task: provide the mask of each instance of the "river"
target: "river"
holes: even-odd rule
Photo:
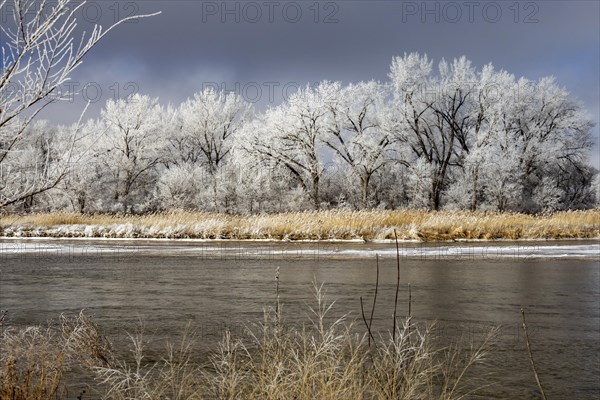
[[[375,324],[379,332],[390,328],[396,284],[396,246],[392,243],[311,243],[119,240],[68,240],[64,239],[12,240],[0,240],[0,308],[8,311],[8,322],[15,326],[42,324],[64,313],[74,314],[85,308],[118,347],[127,341],[125,332],[133,329],[140,320],[157,341],[175,337],[190,320],[202,339],[201,355],[214,347],[225,330],[241,336],[247,324],[261,320],[264,308],[275,304],[275,270],[280,270],[280,296],[284,319],[292,323],[304,320],[312,302],[311,282],[323,283],[329,299],[336,301],[332,312],[337,316],[350,312],[350,318],[360,318],[360,296],[371,302],[376,272],[375,254],[379,256],[380,282]],[[400,289],[399,314],[406,315],[408,307],[408,282],[412,292],[411,311],[415,321],[425,324],[436,321],[436,333],[449,341],[461,335],[478,339],[492,326],[500,327],[499,342],[491,350],[488,361],[494,385],[486,389],[485,396],[496,398],[536,398],[536,388],[521,328],[520,308],[524,307],[527,314],[532,347],[538,370],[548,398],[595,399],[600,398],[600,245],[598,241],[540,242],[455,243],[438,245],[407,243],[400,244]]]

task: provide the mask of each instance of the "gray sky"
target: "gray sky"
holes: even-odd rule
[[[87,91],[76,96],[76,102],[55,105],[42,116],[59,123],[74,123],[83,106],[83,98],[97,99],[86,116],[95,116],[108,98],[135,92],[159,97],[162,103],[178,103],[208,85],[236,91],[262,109],[270,104],[277,104],[296,87],[326,79],[350,82],[372,79],[386,81],[391,57],[414,51],[428,54],[436,63],[442,58],[451,59],[465,55],[478,67],[490,62],[497,68],[534,80],[551,75],[585,105],[596,123],[594,131],[596,142],[592,162],[597,168],[600,164],[598,145],[600,106],[600,2],[594,1],[494,1],[423,2],[419,1],[205,1],[90,1],[84,12],[88,21],[82,21],[83,27],[97,20],[103,23],[110,23],[118,13],[122,17],[132,12],[149,13],[160,10],[162,15],[121,26],[93,51],[73,76],[73,81],[82,87],[91,83]]]

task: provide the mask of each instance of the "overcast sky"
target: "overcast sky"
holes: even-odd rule
[[[122,17],[132,12],[147,13],[162,11],[161,15],[120,26],[93,51],[73,76],[73,81],[82,86],[91,83],[86,93],[79,94],[74,104],[65,103],[53,106],[42,116],[60,123],[72,123],[81,110],[83,97],[96,99],[87,116],[95,116],[108,98],[135,92],[159,97],[162,103],[178,103],[208,85],[236,91],[262,109],[270,104],[276,104],[297,86],[326,79],[353,82],[372,79],[386,81],[391,57],[414,51],[428,54],[436,63],[442,58],[451,59],[465,55],[478,67],[490,62],[497,68],[535,80],[550,74],[586,106],[596,123],[594,133],[596,141],[592,162],[599,167],[598,128],[600,101],[600,1],[584,1],[487,2],[481,1],[434,2],[388,1],[242,1],[122,1],[106,0],[89,3],[83,11],[88,21],[82,21],[82,27],[96,21],[109,24],[117,14]],[[100,97],[96,92],[99,87],[103,91]]]

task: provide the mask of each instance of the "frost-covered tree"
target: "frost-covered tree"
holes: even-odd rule
[[[447,199],[447,204],[453,204],[459,208],[464,209],[476,210],[485,199],[485,174],[492,166],[485,165],[489,160],[494,165],[496,160],[488,157],[493,151],[492,143],[494,143],[498,125],[510,99],[506,96],[508,88],[512,87],[514,77],[504,71],[495,71],[493,65],[489,64],[476,73],[475,80],[472,84],[473,90],[469,100],[470,115],[463,130],[464,134],[459,136],[461,147],[458,168],[454,168],[450,191],[454,193],[454,199]],[[460,198],[457,193],[461,193]]]
[[[537,206],[535,211],[539,211],[546,213],[557,211],[561,209],[562,207],[561,201],[564,196],[564,193],[556,181],[556,180],[547,176],[542,178],[541,182],[537,185],[533,191],[532,197],[533,203]]]
[[[314,209],[320,209],[319,185],[323,170],[322,142],[327,130],[327,94],[323,85],[315,89],[308,87],[301,89],[290,97],[289,101],[277,107],[268,110],[248,125],[245,131],[247,138],[242,145],[247,151],[268,164],[284,167],[289,173],[293,180],[293,185],[300,188],[310,195]]]
[[[187,164],[174,165],[169,168],[162,171],[158,180],[157,187],[157,192],[161,208],[165,210],[177,209],[184,210],[190,210],[197,209],[200,202],[200,193],[206,192],[201,185],[204,180],[204,170],[198,165],[186,163]]]
[[[251,116],[251,106],[240,96],[234,93],[217,92],[212,89],[206,89],[185,102],[178,108],[176,123],[169,138],[169,157],[166,161],[167,169],[173,165],[181,167],[175,173],[171,172],[167,176],[174,177],[183,170],[195,170],[194,178],[203,180],[195,184],[199,190],[208,192],[201,198],[195,198],[202,203],[198,207],[215,211],[219,211],[227,200],[224,190],[226,185],[227,161],[234,145],[235,137]]]
[[[590,134],[592,122],[581,106],[573,100],[568,92],[558,86],[553,78],[543,78],[536,83],[522,78],[518,80],[504,71],[496,72],[490,64],[478,72],[464,56],[450,63],[440,62],[437,75],[432,75],[432,62],[425,56],[414,53],[393,59],[390,75],[395,91],[395,101],[401,122],[395,135],[413,152],[413,157],[429,164],[431,183],[428,195],[430,209],[438,209],[446,199],[459,208],[476,209],[481,201],[494,204],[497,209],[505,209],[518,202],[520,210],[529,211],[548,208],[564,208],[568,192],[560,188],[560,172],[565,170],[565,165],[580,165],[586,158],[592,143]],[[550,206],[540,193],[550,194],[551,180],[563,195],[557,204]]]
[[[386,87],[375,81],[351,84],[343,88],[339,83],[331,84],[325,82],[320,85],[320,90],[327,94],[326,106],[329,112],[326,134],[323,141],[333,152],[336,159],[352,173],[356,179],[351,185],[360,190],[360,208],[370,208],[374,202],[371,197],[372,181],[373,176],[391,162],[391,146],[394,140],[390,131],[389,112],[386,100]]]
[[[312,208],[313,204],[308,193],[300,186],[294,186],[295,179],[288,168],[274,160],[249,151],[244,146],[246,136],[240,135],[238,143],[232,152],[230,165],[234,167],[235,171],[228,169],[227,193],[229,200],[229,211],[244,213],[279,212],[304,210]]]
[[[207,89],[194,95],[192,99],[185,101],[179,108],[179,118],[180,130],[173,136],[174,145],[173,150],[181,161],[202,165],[209,173],[214,174],[223,163],[231,151],[234,137],[251,115],[251,107],[242,97],[234,93],[217,92],[212,89]]]
[[[115,210],[132,211],[135,204],[137,210],[142,208],[142,202],[147,191],[152,189],[156,182],[156,168],[164,160],[167,132],[174,122],[174,115],[158,104],[158,99],[136,94],[123,99],[109,100],[101,113],[101,117],[90,129],[94,130],[92,138],[97,139],[96,150],[99,161],[105,174],[106,185],[110,188],[110,195],[114,203]]]
[[[566,161],[563,160],[556,163],[553,169],[548,172],[549,176],[552,176],[561,192],[562,196],[560,201],[561,205],[561,209],[584,209],[594,207],[596,196],[594,192],[593,181],[594,177],[597,173],[597,170],[582,160],[576,162]]]
[[[20,202],[10,203],[27,211],[37,209],[35,200],[48,190],[56,185],[50,185],[50,181],[57,182],[57,178],[65,175],[66,171],[61,163],[61,150],[67,150],[61,146],[56,135],[59,128],[51,125],[46,121],[37,121],[26,128],[18,146],[14,147],[9,154],[6,154],[0,167],[0,186],[3,199],[11,199],[20,198]],[[35,190],[43,183],[46,190]],[[23,197],[26,192],[29,196]]]
[[[434,73],[432,60],[415,53],[392,59],[390,83],[366,82],[345,85],[326,81],[302,89],[278,106],[252,117],[250,106],[238,96],[206,89],[177,107],[162,107],[155,98],[139,95],[108,102],[99,119],[65,128],[41,123],[30,126],[3,157],[0,166],[0,190],[3,200],[21,198],[12,208],[31,211],[67,208],[81,212],[187,209],[232,213],[276,212],[311,209],[348,208],[490,209],[501,211],[548,212],[567,209],[585,209],[597,204],[597,172],[589,163],[592,121],[581,105],[551,77],[533,81],[496,70],[489,64],[478,70],[464,57],[448,62],[442,60]],[[0,127],[0,137],[5,139],[9,129],[10,123]]]
[[[473,86],[476,76],[474,69],[466,58],[455,59],[450,65],[443,60],[438,65],[439,72],[437,76],[432,75],[432,62],[426,57],[414,53],[394,58],[392,62],[390,76],[394,85],[398,112],[401,114],[403,125],[398,135],[412,150],[415,157],[428,164],[428,168],[431,172],[429,194],[429,208],[438,210],[442,202],[442,193],[445,189],[450,168],[459,165],[463,152],[468,152],[469,134],[472,122],[476,116],[472,109]]]
[[[592,143],[590,132],[593,125],[589,117],[580,105],[571,98],[569,93],[557,86],[553,78],[544,78],[537,82],[528,81],[522,78],[505,84],[502,98],[498,101],[502,108],[496,110],[495,123],[490,132],[489,147],[485,149],[484,160],[498,166],[509,165],[500,169],[510,172],[505,183],[520,193],[509,196],[519,202],[519,211],[535,211],[568,208],[577,202],[580,206],[591,201],[589,195],[580,189],[569,190],[564,183],[567,175],[575,186],[588,186],[591,178],[589,171],[582,167],[586,162]],[[498,184],[493,175],[488,174],[486,185]]]
[[[411,208],[422,209],[428,209],[431,205],[431,192],[432,182],[434,178],[434,172],[432,169],[431,163],[425,157],[421,157],[412,163],[408,169],[409,205]]]
[[[68,82],[70,75],[81,63],[90,50],[114,28],[124,22],[136,18],[148,16],[132,16],[118,20],[106,29],[99,25],[94,25],[89,32],[80,33],[77,27],[78,20],[77,15],[85,4],[85,1],[65,0],[0,0],[0,14],[2,18],[0,29],[0,64],[0,169],[9,169],[15,157],[19,158],[23,150],[20,146],[26,134],[28,125],[48,105],[69,95],[60,91],[59,87]],[[47,170],[36,176],[28,175],[20,191],[16,191],[14,186],[0,186],[0,207],[21,202],[55,187],[65,175],[68,162],[51,172]]]
[[[524,196],[528,196],[535,188],[536,183],[542,184],[545,178],[552,178],[553,182],[558,182],[558,176],[550,176],[553,170],[557,171],[561,169],[559,165],[574,165],[586,159],[592,144],[590,133],[593,124],[589,117],[579,104],[572,99],[567,91],[559,87],[553,78],[545,78],[536,83],[519,81],[519,88],[524,95],[520,102],[522,107],[513,114],[516,137],[521,140],[522,145],[520,149],[521,167],[521,177],[524,183]],[[534,208],[542,205],[534,201]]]
[[[105,169],[106,165],[105,149],[100,147],[99,132],[103,131],[98,120],[90,120],[84,123],[79,123],[60,129],[56,138],[61,141],[68,141],[68,145],[72,150],[72,155],[69,159],[66,168],[67,174],[50,193],[54,196],[60,197],[64,204],[63,208],[82,213],[86,212],[109,211],[113,210],[113,203],[112,188],[109,184],[110,180],[108,178],[109,172]]]

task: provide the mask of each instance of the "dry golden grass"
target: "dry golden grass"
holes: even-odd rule
[[[312,240],[359,239],[369,240],[394,238],[394,228],[401,240],[437,241],[459,239],[465,240],[596,238],[600,237],[600,210],[558,212],[547,215],[531,215],[515,213],[473,212],[431,212],[412,210],[382,211],[324,211],[242,216],[193,212],[175,212],[143,215],[121,216],[102,214],[90,215],[70,213],[58,213],[0,216],[0,236],[92,237],[145,238],[257,239],[297,240],[308,239]]]
[[[59,325],[51,325],[45,328],[34,326],[18,329],[6,325],[3,320],[5,313],[0,316],[0,390],[0,399],[25,400],[67,399],[68,389],[64,379],[65,373],[77,367],[92,368],[110,365],[111,351],[108,341],[99,332],[98,328],[91,319],[82,312],[77,317],[71,318],[61,316]]]
[[[407,399],[432,399],[447,400],[463,398],[467,392],[484,386],[477,377],[466,373],[484,359],[498,331],[491,329],[479,343],[454,343],[446,347],[435,345],[432,330],[416,326],[409,317],[397,327],[396,335],[385,335],[368,344],[366,335],[353,333],[353,325],[343,317],[336,319],[329,317],[333,304],[326,301],[322,288],[315,285],[316,307],[310,309],[310,321],[301,328],[291,328],[282,323],[278,312],[266,313],[264,322],[255,328],[246,341],[233,338],[226,334],[211,361],[214,371],[205,375],[208,398],[225,399],[266,399],[270,400],[293,399],[305,400],[322,399]]]
[[[32,327],[20,330],[6,329],[0,337],[3,353],[0,357],[0,398],[5,399],[23,400],[38,399],[57,399],[62,397],[66,392],[61,380],[65,366],[65,354],[61,346],[57,344],[55,333],[49,329],[45,330],[38,327]]]

